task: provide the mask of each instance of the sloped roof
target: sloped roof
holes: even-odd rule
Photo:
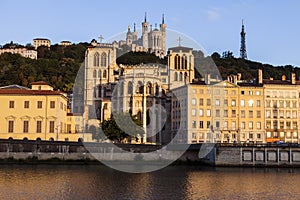
[[[0,89],[16,89],[27,90],[31,90],[29,88],[22,86],[18,85],[14,84],[16,85],[11,85],[0,87]]]

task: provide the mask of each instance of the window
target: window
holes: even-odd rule
[[[261,130],[261,122],[257,122],[256,125],[257,129],[260,130]]]
[[[67,127],[67,133],[71,133],[71,124],[68,124]]]
[[[267,100],[266,103],[266,107],[271,107],[270,104],[271,106],[270,101],[271,100]]]
[[[9,133],[13,133],[14,131],[14,121],[8,121],[8,131]]]
[[[203,109],[199,109],[199,116],[203,116],[204,114]]]
[[[101,66],[105,67],[106,65],[106,57],[107,57],[106,53],[103,52],[101,55]]]
[[[218,106],[220,106],[220,99],[216,99],[215,105]]]
[[[243,91],[241,91],[241,95],[244,95],[246,93]]]
[[[245,100],[241,100],[241,106],[244,107],[245,105]]]
[[[284,102],[285,101],[281,100],[279,102],[279,107],[282,108],[284,107]]]
[[[107,77],[107,71],[105,69],[103,72],[103,78],[106,79]]]
[[[232,117],[236,117],[236,110],[232,110]]]
[[[257,139],[261,139],[261,134],[259,132],[257,135]]]
[[[210,106],[211,104],[211,99],[207,99],[207,106]]]
[[[259,118],[261,118],[261,111],[258,110],[256,113],[256,117]]]
[[[271,118],[271,111],[269,110],[266,111],[266,116],[267,118]]]
[[[228,130],[228,121],[225,121],[224,124],[224,130]]]
[[[194,98],[192,98],[192,105],[196,105],[196,99]]]
[[[228,100],[226,99],[224,99],[224,106],[228,106]]]
[[[284,129],[284,122],[282,121],[280,121],[279,125],[280,123],[279,127],[280,125],[280,129]]]
[[[24,108],[28,109],[29,107],[29,101],[24,101]]]
[[[199,92],[201,94],[203,94],[203,89],[200,89]]]
[[[297,118],[297,111],[292,111],[292,118]]]
[[[220,110],[218,108],[216,111],[216,117],[220,117]]]
[[[63,103],[61,101],[60,105],[60,109],[63,110]]]
[[[196,109],[192,109],[191,112],[192,110],[192,116],[196,116]]]
[[[196,94],[196,89],[192,89],[192,93],[195,94]]]
[[[54,133],[54,124],[55,122],[54,121],[50,121],[49,124],[49,133]]]
[[[206,126],[207,124],[206,128],[210,128],[210,121],[207,121],[207,123]]]
[[[260,95],[260,91],[256,91],[256,95],[260,96],[258,95]]]
[[[291,122],[286,122],[286,127],[287,129],[291,129]]]
[[[241,118],[245,118],[245,110],[241,110]]]
[[[266,128],[269,129],[271,128],[271,121],[266,121]]]
[[[253,118],[253,110],[250,110],[249,113],[249,118]]]
[[[290,108],[290,101],[288,99],[286,102],[286,108]]]
[[[241,122],[241,129],[245,129],[245,122]]]
[[[254,101],[253,100],[249,100],[248,102],[248,106],[251,107],[253,107]]]
[[[203,121],[200,121],[199,124],[199,128],[204,128],[204,124]]]
[[[232,100],[231,104],[232,106],[236,106],[236,100]]]
[[[37,101],[37,108],[40,109],[42,108],[42,101]]]
[[[50,108],[53,109],[55,108],[55,101],[50,101]]]
[[[212,110],[208,109],[206,111],[206,116],[209,116],[207,117],[211,116],[211,111]]]
[[[220,122],[218,121],[216,121],[216,128],[219,129],[220,127]]]
[[[40,120],[36,122],[36,131],[37,133],[41,133],[42,127],[42,120],[41,122]]]
[[[249,122],[249,123],[248,126],[249,124],[249,129],[253,129],[253,122]]]
[[[199,105],[203,106],[204,105],[203,102],[203,98],[200,98],[199,101]]]
[[[293,101],[292,104],[294,109],[295,108],[297,107],[297,101]]]
[[[228,117],[228,110],[224,110],[224,117]]]
[[[267,132],[267,137],[270,138],[271,136],[271,132]]]
[[[14,101],[9,101],[9,108],[14,108]]]
[[[23,133],[28,133],[29,125],[29,121],[25,120],[27,121],[23,121]]]
[[[98,52],[94,54],[94,66],[99,66],[99,53]]]
[[[253,91],[251,90],[249,90],[248,93],[249,95],[253,95]]]
[[[260,100],[257,100],[256,102],[256,106],[259,107],[261,106],[261,104]]]
[[[232,121],[232,130],[236,130],[236,122],[234,121]]]
[[[196,128],[196,121],[192,121],[192,128]]]
[[[253,133],[249,133],[249,138],[252,139],[253,139]]]

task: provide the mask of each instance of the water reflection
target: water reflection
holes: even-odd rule
[[[300,169],[278,169],[248,168],[244,169],[238,168],[209,168],[185,166],[171,166],[155,172],[140,174],[130,174],[113,170],[101,165],[0,165],[0,199],[297,199],[300,195],[300,187],[298,183],[300,179]]]

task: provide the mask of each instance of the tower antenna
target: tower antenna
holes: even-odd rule
[[[244,25],[244,21],[242,18],[242,29],[240,34],[241,36],[241,41],[240,54],[240,58],[245,59],[247,59],[246,45],[245,38],[246,32],[245,34]]]

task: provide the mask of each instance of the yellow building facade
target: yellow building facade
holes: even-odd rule
[[[0,121],[0,138],[5,139],[11,138],[16,139],[25,139],[34,140],[39,139],[44,140],[67,141],[78,141],[80,135],[75,133],[74,128],[73,129],[74,123],[68,123],[67,108],[68,99],[67,99],[66,95],[58,91],[53,91],[53,88],[44,82],[36,82],[32,84],[32,89],[18,86],[8,86],[0,88],[0,102],[1,100],[0,108],[1,112]]]

